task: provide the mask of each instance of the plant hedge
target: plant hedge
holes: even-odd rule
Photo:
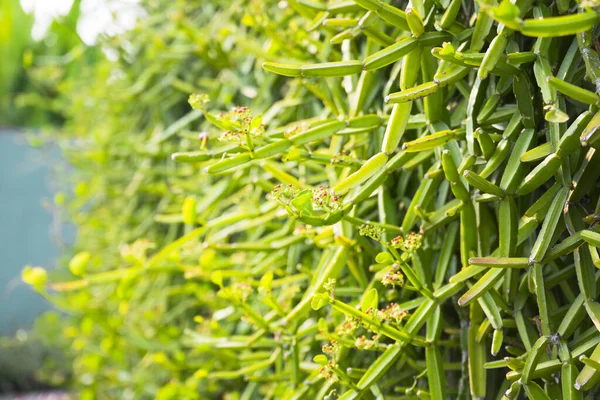
[[[417,0],[410,2],[367,0],[324,2],[307,0],[225,1],[195,3],[180,1],[146,1],[147,17],[132,31],[104,41],[107,58],[63,83],[61,96],[66,123],[59,134],[47,135],[61,144],[74,168],[65,178],[74,189],[58,197],[80,230],[74,257],[48,279],[44,270],[28,266],[23,277],[67,313],[62,341],[70,347],[77,384],[84,398],[237,399],[469,399],[592,399],[600,395],[600,307],[597,302],[600,234],[596,226],[600,216],[600,138],[597,87],[600,61],[595,33],[600,16],[595,2]]]

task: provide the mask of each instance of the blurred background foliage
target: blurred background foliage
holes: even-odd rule
[[[217,133],[197,111],[192,110],[186,100],[192,92],[206,93],[211,97],[210,109],[229,111],[235,106],[249,106],[255,114],[262,113],[264,124],[282,125],[318,114],[323,105],[309,100],[310,91],[301,84],[286,81],[261,70],[260,63],[284,57],[289,60],[315,59],[316,47],[305,30],[300,28],[294,8],[278,7],[278,1],[246,0],[185,1],[181,0],[145,0],[140,3],[146,14],[131,31],[115,36],[101,36],[95,46],[86,46],[76,31],[80,4],[77,0],[67,16],[53,23],[43,41],[31,40],[32,17],[21,10],[17,0],[1,2],[0,51],[3,60],[1,78],[0,125],[41,128],[29,135],[31,145],[59,147],[67,162],[55,168],[63,187],[54,200],[78,229],[75,246],[50,274],[54,281],[70,281],[76,278],[67,260],[82,250],[91,254],[84,274],[118,273],[122,279],[82,290],[47,294],[58,309],[40,318],[34,333],[49,347],[63,350],[69,360],[58,367],[52,357],[40,377],[54,384],[72,384],[81,391],[81,399],[201,399],[222,397],[224,389],[233,393],[246,386],[241,379],[234,379],[225,389],[214,381],[202,380],[206,365],[222,369],[238,368],[234,353],[184,340],[186,328],[218,337],[234,331],[238,322],[202,323],[215,310],[228,310],[229,301],[215,296],[215,284],[207,280],[188,280],[182,276],[153,272],[127,274],[146,262],[148,253],[160,249],[190,230],[182,223],[181,204],[189,194],[205,201],[199,207],[201,219],[208,220],[231,210],[258,210],[265,199],[238,177],[227,183],[201,174],[193,166],[174,167],[170,153],[200,149],[199,132],[207,132],[211,141]],[[213,253],[207,252],[200,264],[215,262]],[[65,365],[72,365],[74,380],[69,382],[70,374]],[[226,202],[215,201],[229,194]]]
[[[41,128],[54,129],[60,127],[65,118],[54,104],[60,97],[60,85],[70,75],[74,75],[86,64],[94,62],[99,53],[96,47],[83,47],[76,30],[79,13],[79,0],[75,1],[69,13],[53,21],[42,40],[33,40],[32,35],[34,16],[22,9],[19,0],[5,0],[0,3],[0,98],[0,134],[6,134],[13,138],[24,128]],[[65,357],[65,348],[57,338],[63,328],[60,314],[49,313],[38,318],[30,332],[19,328],[14,337],[0,337],[0,393],[20,392],[64,385],[70,374],[70,367]],[[12,298],[4,291],[9,291],[8,287],[2,287],[3,302]],[[4,228],[9,230],[10,222],[4,220]],[[11,272],[5,270],[12,265],[2,265],[9,277]],[[35,136],[31,136],[32,143],[36,143]],[[23,174],[25,172],[14,170],[11,172]]]
[[[0,56],[3,61],[0,68],[0,127],[42,126],[45,124],[58,125],[64,120],[59,107],[54,101],[59,101],[62,90],[59,86],[71,76],[78,75],[84,66],[95,62],[99,54],[98,48],[94,46],[84,46],[77,32],[80,0],[75,0],[68,14],[54,20],[42,40],[37,41],[32,38],[32,30],[34,23],[34,16],[24,12],[18,0],[4,0],[0,5]]]

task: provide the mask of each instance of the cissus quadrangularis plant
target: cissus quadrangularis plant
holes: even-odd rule
[[[524,396],[534,399],[592,399],[600,393],[600,308],[596,302],[600,236],[596,227],[600,214],[600,167],[597,92],[599,58],[594,33],[600,17],[594,2],[480,2],[444,1],[386,2],[375,0],[320,2],[303,0],[274,3],[239,2],[251,12],[233,23],[251,27],[257,38],[241,32],[232,54],[247,62],[238,75],[259,77],[240,90],[254,99],[241,107],[197,93],[188,98],[193,109],[170,128],[145,136],[137,163],[155,167],[141,170],[134,183],[152,176],[148,194],[136,198],[133,216],[144,210],[145,219],[132,218],[131,245],[123,249],[123,260],[100,271],[85,270],[79,280],[52,281],[48,287],[68,296],[85,292],[89,302],[112,299],[95,309],[114,317],[115,342],[137,354],[134,371],[158,364],[163,385],[157,392],[163,398],[328,398],[509,399]],[[201,137],[193,142],[183,127],[201,119]],[[143,331],[132,318],[146,308]],[[91,393],[103,391],[100,378],[86,389]],[[277,14],[277,24],[261,16],[267,9]],[[112,388],[137,387],[126,381],[110,383]],[[76,311],[94,320],[88,305]],[[215,71],[237,67],[216,64]],[[94,372],[101,377],[104,360]]]

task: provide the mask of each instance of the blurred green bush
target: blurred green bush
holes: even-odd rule
[[[31,36],[34,20],[33,15],[25,13],[21,8],[19,0],[5,0],[0,5],[0,56],[3,61],[0,67],[0,126],[21,127],[39,127],[45,124],[60,124],[63,120],[59,107],[54,101],[59,101],[59,85],[71,75],[78,75],[82,66],[95,60],[99,49],[94,47],[84,47],[77,33],[80,0],[76,0],[68,14],[53,21],[44,38],[39,41],[33,40]]]
[[[85,290],[52,292],[51,299],[61,313],[66,312],[62,336],[53,338],[56,346],[67,349],[73,360],[74,384],[82,389],[81,398],[209,398],[225,391],[241,391],[246,384],[237,379],[226,389],[218,382],[206,382],[196,370],[208,368],[239,368],[239,362],[219,349],[198,346],[186,330],[222,337],[236,330],[237,321],[210,322],[213,311],[221,309],[222,316],[229,315],[228,301],[215,296],[214,284],[207,279],[192,279],[175,270],[140,270],[154,253],[192,229],[182,224],[181,207],[186,196],[198,198],[197,214],[204,222],[227,213],[257,213],[264,205],[264,198],[246,184],[247,178],[228,181],[199,174],[194,166],[178,167],[170,160],[171,152],[200,149],[199,132],[209,131],[211,144],[216,131],[186,101],[192,92],[208,93],[213,107],[228,111],[235,105],[249,106],[268,123],[281,124],[312,115],[322,107],[309,101],[309,90],[295,83],[289,90],[283,81],[259,68],[262,60],[273,60],[276,53],[305,60],[312,45],[293,10],[278,7],[276,2],[223,0],[197,3],[181,1],[148,1],[143,3],[148,15],[130,33],[101,39],[96,50],[79,44],[68,51],[71,57],[39,66],[34,63],[28,73],[32,77],[47,78],[49,68],[58,78],[53,87],[57,94],[27,89],[21,96],[27,104],[49,109],[64,121],[60,126],[32,137],[34,145],[58,144],[69,162],[61,172],[65,189],[55,200],[77,225],[78,237],[74,252],[83,251],[76,262],[52,272],[53,281],[70,281],[74,276],[71,271],[83,276]],[[41,289],[45,278],[35,270],[24,279]],[[105,276],[106,285],[87,284],[87,276]],[[190,264],[197,262],[200,248],[190,250]],[[209,251],[201,263],[213,264]],[[93,61],[85,57],[90,51],[95,55]]]
[[[71,378],[70,360],[66,357],[64,351],[66,345],[56,346],[57,340],[56,336],[61,334],[61,331],[64,327],[58,314],[52,313],[47,313],[38,318],[32,331],[18,330],[13,338],[0,337],[0,393],[10,396],[16,393],[25,393],[33,391],[59,387],[63,387]]]

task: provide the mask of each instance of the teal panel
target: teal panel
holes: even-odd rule
[[[20,328],[29,328],[35,316],[49,308],[48,304],[20,280],[20,271],[24,265],[29,264],[51,268],[58,255],[58,248],[53,242],[51,233],[52,219],[51,212],[42,205],[42,201],[50,202],[53,197],[51,186],[51,174],[48,165],[48,153],[29,147],[23,134],[12,131],[0,130],[0,335],[10,335]]]

